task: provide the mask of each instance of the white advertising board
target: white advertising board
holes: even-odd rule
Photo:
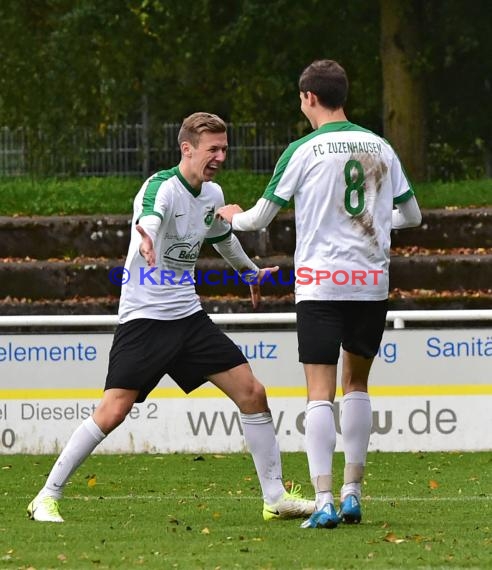
[[[492,450],[492,329],[405,329],[386,331],[371,374],[370,388],[373,410],[373,429],[369,450],[393,451]],[[57,453],[81,421],[90,415],[101,397],[112,338],[112,334],[79,333],[75,334],[16,334],[0,335],[0,453]],[[234,405],[209,383],[188,396],[184,395],[169,377],[164,377],[147,401],[134,407],[126,421],[102,443],[97,452],[223,452],[244,450],[239,414]],[[247,357],[257,377],[266,385],[273,417],[282,451],[304,451],[304,411],[306,395],[302,367],[297,361],[297,341],[294,331],[228,332]],[[339,432],[339,406],[335,403],[336,426]],[[342,439],[338,437],[337,450],[342,450]]]

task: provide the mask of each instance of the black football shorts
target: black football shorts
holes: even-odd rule
[[[308,364],[337,364],[341,347],[346,351],[365,358],[372,358],[377,354],[384,331],[388,304],[387,300],[377,301],[326,301],[302,301],[296,304],[299,361]]]
[[[180,387],[187,394],[207,381],[210,375],[225,371],[247,362],[243,354],[230,338],[224,334],[202,309],[188,317],[175,320],[135,319],[119,325],[116,330],[110,354],[105,389],[118,388],[140,390],[136,402],[143,402],[151,391],[159,382],[165,374],[169,375]]]

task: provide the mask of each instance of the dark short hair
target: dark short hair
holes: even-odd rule
[[[348,79],[345,71],[342,66],[333,60],[324,59],[326,60],[316,60],[304,69],[299,79],[299,90],[303,93],[311,92],[317,96],[320,103],[325,107],[332,109],[337,109],[344,106],[347,98],[348,88]]]
[[[221,118],[214,114],[203,112],[196,112],[184,119],[178,134],[178,143],[180,146],[183,141],[191,142],[192,146],[197,147],[200,136],[203,132],[220,133],[227,131],[226,123]]]

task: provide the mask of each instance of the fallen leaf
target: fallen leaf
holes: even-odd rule
[[[208,535],[210,534],[210,530],[206,527],[201,530],[201,534]]]
[[[399,544],[405,542],[405,539],[399,538],[393,533],[387,533],[383,539],[384,541],[396,544]]]
[[[87,483],[88,487],[93,488],[96,484],[97,482],[96,477],[97,476],[93,475],[88,479]]]
[[[430,489],[433,490],[438,489],[439,487],[439,483],[437,481],[433,480],[429,480],[429,482],[428,484]]]

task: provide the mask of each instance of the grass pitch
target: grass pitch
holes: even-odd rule
[[[465,568],[484,569],[492,567],[492,454],[485,453],[370,453],[368,459],[364,495],[362,524],[354,526],[341,525],[335,530],[305,530],[299,528],[300,520],[264,522],[261,516],[262,502],[253,465],[249,455],[92,455],[79,469],[68,486],[61,508],[65,524],[36,523],[25,518],[25,508],[42,484],[54,460],[52,456],[2,456],[0,460],[0,569],[38,570],[55,568],[78,569],[96,568],[209,569],[300,569]],[[306,496],[311,494],[306,457],[301,453],[283,453],[284,479],[302,483]],[[335,474],[338,490],[344,457],[337,453],[335,459]]]
[[[0,215],[5,216],[19,215],[36,216],[62,215],[129,214],[132,210],[133,200],[144,180],[138,177],[107,177],[48,178],[0,177]],[[492,206],[492,178],[477,180],[466,180],[454,182],[432,182],[417,184],[415,189],[420,208],[469,207],[485,207]],[[226,203],[238,203],[245,209],[252,207],[263,194],[271,176],[264,174],[256,174],[246,171],[223,171],[217,176],[217,180],[223,187]],[[294,207],[292,201],[288,207]]]

